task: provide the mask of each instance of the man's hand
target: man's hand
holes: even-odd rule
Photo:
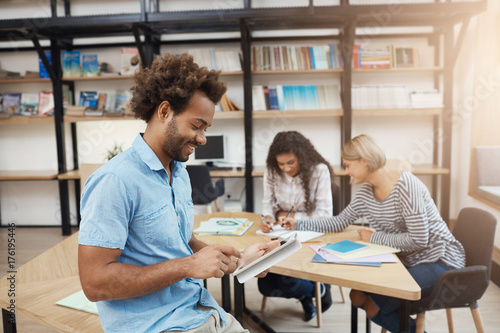
[[[289,217],[284,219],[282,225],[285,229],[290,230],[295,230],[296,228],[297,220],[296,220],[293,218]]]
[[[370,241],[371,236],[373,233],[373,231],[372,230],[364,229],[360,229],[359,228],[358,233],[362,241],[367,242],[369,243]]]
[[[231,261],[231,256],[239,258],[241,257],[240,252],[230,246],[216,245],[211,245],[203,248],[194,254],[192,256],[192,260],[189,264],[191,265],[189,276],[198,279],[204,279],[214,277],[222,278],[227,271]]]
[[[250,263],[254,261],[271,251],[278,247],[280,244],[279,240],[269,242],[265,243],[261,242],[260,243],[256,243],[246,248],[241,254],[240,265],[245,265]],[[260,273],[255,277],[263,277],[267,274],[268,270]]]

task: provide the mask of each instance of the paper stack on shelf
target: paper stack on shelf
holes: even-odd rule
[[[403,85],[368,85],[364,86],[352,86],[352,109],[405,109],[410,107],[410,102],[407,87]]]
[[[415,91],[410,94],[411,103],[412,107],[416,109],[425,108],[440,108],[444,107],[443,102],[443,94],[436,90],[431,90],[427,91]]]

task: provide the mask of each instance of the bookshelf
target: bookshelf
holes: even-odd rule
[[[337,136],[340,147],[352,137],[353,125],[363,118],[372,117],[403,117],[407,115],[432,118],[436,134],[442,132],[448,139],[444,143],[434,139],[433,160],[430,166],[421,168],[422,174],[438,177],[432,183],[439,183],[442,214],[446,221],[449,212],[451,157],[451,123],[443,121],[452,114],[453,65],[464,34],[452,31],[457,25],[468,22],[470,18],[486,9],[486,1],[452,1],[417,4],[398,4],[399,11],[392,14],[388,27],[433,26],[432,33],[386,33],[382,38],[426,38],[436,48],[436,57],[443,59],[443,66],[436,60],[435,65],[417,68],[371,69],[343,68],[288,71],[252,71],[250,62],[251,46],[258,43],[285,43],[297,40],[328,40],[352,46],[356,37],[356,28],[369,26],[373,21],[372,13],[387,10],[387,5],[350,5],[348,1],[341,0],[339,4],[316,6],[311,2],[304,7],[268,8],[253,8],[250,1],[244,1],[241,6],[229,9],[176,11],[175,15],[161,11],[158,2],[151,6],[141,6],[140,12],[94,15],[94,10],[84,15],[71,15],[71,1],[58,16],[56,1],[51,0],[51,17],[45,18],[43,28],[36,25],[36,18],[27,20],[39,28],[33,36],[33,50],[40,51],[39,39],[52,38],[51,45],[54,54],[59,54],[62,49],[78,48],[70,40],[87,37],[134,36],[134,41],[126,47],[138,47],[143,64],[149,64],[162,45],[190,44],[197,45],[224,43],[238,43],[242,55],[243,71],[223,73],[223,77],[233,80],[243,87],[243,111],[217,112],[214,119],[227,121],[228,126],[243,126],[245,146],[245,170],[252,170],[254,162],[252,151],[259,124],[278,117],[294,118],[321,123],[326,119],[334,119],[340,124]],[[410,76],[422,72],[430,73],[443,89],[445,107],[432,109],[351,109],[351,87],[359,75],[385,74],[406,75]],[[268,80],[277,75],[287,77],[292,81],[299,76],[317,75],[337,81],[341,87],[343,104],[342,109],[324,110],[252,111],[252,84],[254,80]],[[31,81],[23,80],[1,80],[0,84],[23,83],[52,83],[56,100],[56,116],[43,119],[0,119],[0,125],[42,123],[54,123],[56,127],[59,175],[67,175],[65,135],[68,126],[75,130],[78,123],[86,123],[99,120],[125,120],[130,118],[117,118],[64,117],[62,113],[62,84],[93,84],[98,82],[131,81],[130,77],[121,76],[64,78],[60,79],[60,62],[54,61],[54,78]],[[28,41],[32,36],[23,32],[26,26],[26,19],[0,20],[0,41],[8,41],[12,34]],[[67,181],[77,179],[60,177],[61,220],[63,224],[69,225]],[[237,33],[237,37],[201,37],[162,41],[162,35],[219,33]],[[294,29],[333,29],[337,29],[338,33],[326,36],[294,36]],[[247,210],[253,211],[254,190],[251,171],[246,171],[244,175],[246,183]],[[266,38],[252,37],[253,33],[272,30],[291,31],[281,37]],[[122,47],[122,42],[96,42],[81,48]],[[344,182],[341,189],[350,200],[350,187]],[[342,53],[344,64],[350,64],[351,55]],[[74,156],[78,155],[77,142],[72,134]],[[65,44],[55,42],[58,38],[69,42]]]

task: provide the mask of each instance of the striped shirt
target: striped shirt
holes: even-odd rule
[[[297,230],[311,230],[323,232],[340,232],[359,218],[364,217],[369,221],[369,225],[377,231],[371,235],[370,243],[390,246],[401,250],[400,259],[408,268],[423,263],[441,261],[454,268],[460,268],[465,266],[465,252],[463,247],[451,233],[448,227],[441,217],[436,206],[433,201],[427,188],[416,176],[403,170],[388,198],[379,201],[374,197],[372,185],[367,183],[363,184],[353,200],[339,215],[315,220],[297,220]]]

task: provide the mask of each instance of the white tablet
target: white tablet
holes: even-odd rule
[[[233,273],[241,284],[247,281],[251,278],[259,274],[297,251],[302,247],[301,242],[297,238],[297,234],[294,234],[282,242],[282,244],[273,250],[252,262],[237,268]]]

